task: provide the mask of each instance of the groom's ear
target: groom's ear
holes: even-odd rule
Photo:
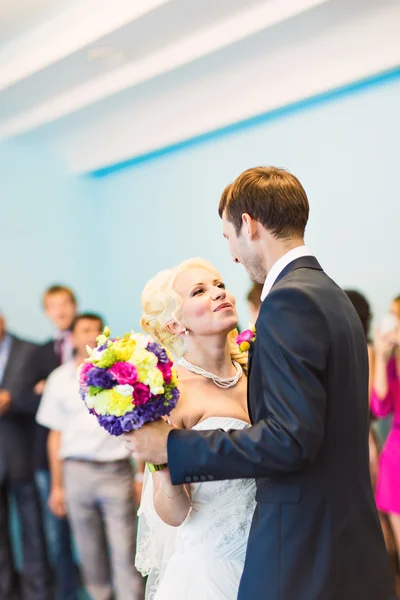
[[[257,221],[251,217],[248,213],[243,213],[242,216],[242,230],[244,230],[249,238],[250,239],[252,239],[256,237],[257,233]]]

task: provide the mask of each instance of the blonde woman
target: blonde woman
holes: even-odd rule
[[[136,564],[142,573],[149,576],[145,597],[157,600],[208,600],[236,600],[244,563],[247,540],[255,505],[255,483],[252,479],[220,482],[208,481],[206,477],[194,477],[190,485],[172,485],[168,468],[151,475],[145,483],[139,515],[139,532]],[[142,297],[143,312],[142,327],[174,355],[179,376],[181,395],[178,405],[169,418],[176,428],[200,430],[221,429],[229,430],[246,428],[249,424],[246,395],[246,374],[247,356],[239,352],[235,339],[238,319],[233,296],[229,293],[215,267],[201,259],[193,259],[182,263],[174,269],[160,273],[145,287]]]

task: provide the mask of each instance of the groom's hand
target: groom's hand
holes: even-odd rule
[[[144,425],[141,429],[124,434],[121,436],[126,442],[125,446],[132,454],[136,460],[158,465],[167,463],[167,442],[168,436],[172,428],[166,421],[160,419],[159,421]]]

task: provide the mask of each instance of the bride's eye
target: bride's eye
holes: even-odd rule
[[[192,296],[194,296],[198,295],[204,291],[203,288],[199,288],[195,290],[192,294]]]
[[[216,286],[222,289],[226,289],[226,285],[225,284],[221,282],[222,283],[220,283]]]

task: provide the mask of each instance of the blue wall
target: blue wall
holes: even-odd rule
[[[100,178],[72,176],[49,148],[9,143],[0,144],[1,231],[0,242],[0,303],[13,330],[28,337],[42,339],[50,333],[49,327],[41,312],[40,297],[44,287],[56,281],[66,282],[77,290],[81,308],[101,311],[115,332],[138,327],[140,312],[140,293],[147,280],[159,270],[191,256],[201,256],[214,262],[237,297],[242,324],[247,325],[248,318],[244,297],[248,287],[248,277],[241,267],[233,264],[222,236],[217,207],[222,188],[246,168],[260,164],[275,164],[292,170],[304,184],[311,202],[311,215],[306,242],[317,255],[323,266],[341,285],[357,287],[366,292],[378,317],[382,316],[390,298],[400,292],[400,279],[397,261],[400,212],[398,173],[398,134],[400,130],[400,79],[394,79],[315,105],[309,104],[296,112],[196,144]]]
[[[49,148],[28,146],[17,143],[2,143],[0,147],[1,230],[0,239],[0,306],[5,314],[11,330],[33,339],[43,339],[51,332],[50,328],[42,313],[40,299],[45,287],[55,282],[64,282],[76,288],[82,307],[92,307],[97,297],[98,276],[95,263],[89,255],[89,248],[96,235],[97,218],[91,193],[90,182],[69,175],[65,167]]]
[[[398,174],[398,137],[400,130],[400,79],[397,78],[303,109],[252,128],[244,129],[166,155],[93,181],[96,195],[103,208],[110,237],[107,276],[116,287],[102,297],[109,323],[119,331],[137,325],[140,314],[140,293],[145,281],[159,270],[191,256],[203,256],[216,264],[238,299],[243,324],[248,324],[244,296],[249,283],[241,267],[233,264],[221,235],[217,207],[222,188],[246,168],[260,164],[274,164],[288,168],[298,176],[307,190],[311,205],[311,215],[306,241],[329,274],[344,286],[358,287],[370,297],[376,316],[382,316],[391,297],[400,293],[400,279],[397,256],[400,216]]]

